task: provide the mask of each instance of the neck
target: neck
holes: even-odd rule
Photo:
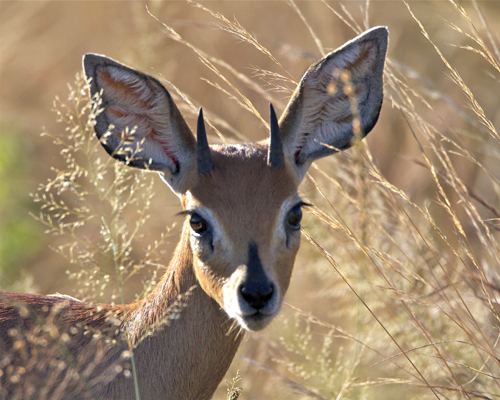
[[[169,398],[182,399],[210,399],[229,367],[239,346],[243,335],[239,327],[234,330],[234,323],[213,299],[208,296],[198,285],[193,269],[193,256],[189,246],[189,232],[185,227],[180,241],[167,271],[158,285],[143,301],[127,306],[126,322],[129,338],[135,347],[134,354],[139,381],[141,398],[160,398],[162,393],[169,393]]]

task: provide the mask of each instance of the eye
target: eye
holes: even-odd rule
[[[208,228],[207,223],[199,214],[195,213],[193,213],[190,217],[190,225],[192,230],[198,235],[202,235],[206,232]]]
[[[298,204],[290,210],[287,216],[287,222],[289,227],[293,230],[299,230],[300,228],[300,224],[302,217],[302,212],[301,208],[302,204]]]

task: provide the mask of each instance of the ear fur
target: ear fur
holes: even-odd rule
[[[159,81],[152,77],[125,66],[104,56],[88,54],[83,57],[83,65],[86,76],[90,80],[91,94],[100,93],[103,108],[96,120],[95,131],[102,145],[111,156],[134,167],[162,172],[164,179],[175,192],[182,193],[188,189],[193,175],[191,171],[196,168],[196,140],[168,92]]]
[[[300,181],[312,162],[317,159],[350,147],[356,135],[361,139],[372,129],[378,118],[383,98],[383,73],[388,41],[388,32],[386,27],[376,27],[362,34],[326,56],[307,70],[285,110],[280,121],[280,129],[285,155],[294,168]]]

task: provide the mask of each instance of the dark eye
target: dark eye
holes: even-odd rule
[[[196,234],[201,235],[207,231],[207,224],[206,222],[199,214],[193,213],[190,218],[190,224],[191,228]]]
[[[301,208],[302,204],[299,204],[292,208],[289,212],[287,218],[288,226],[293,230],[299,230],[300,228],[300,224],[302,217],[302,212]]]

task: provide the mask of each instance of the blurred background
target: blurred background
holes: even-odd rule
[[[160,78],[172,92],[169,81],[189,97],[197,107],[202,105],[227,141],[253,141],[265,138],[268,132],[262,121],[206,80],[218,83],[227,91],[227,87],[200,60],[192,48],[174,39],[162,23],[171,27],[193,46],[212,57],[230,64],[235,73],[219,64],[221,71],[234,79],[236,73],[243,74],[269,92],[279,116],[285,107],[294,84],[279,82],[281,89],[276,91],[272,79],[260,80],[255,68],[279,73],[298,81],[309,65],[321,57],[318,40],[328,52],[357,35],[336,13],[361,26],[387,25],[390,33],[389,56],[392,66],[405,75],[405,80],[417,86],[425,99],[414,107],[435,126],[447,132],[467,132],[479,129],[462,90],[451,80],[449,71],[402,1],[296,1],[210,1],[201,3],[207,8],[242,26],[276,57],[285,70],[279,68],[271,59],[249,43],[224,30],[220,19],[193,4],[182,1],[80,1],[76,2],[34,1],[22,2],[0,1],[0,289],[76,295],[79,282],[67,278],[68,261],[50,248],[58,246],[61,239],[44,233],[44,227],[29,214],[39,214],[39,204],[34,204],[29,194],[55,176],[54,168],[64,168],[64,161],[50,138],[39,136],[43,130],[56,136],[64,134],[64,125],[57,123],[52,107],[56,95],[64,101],[85,53],[99,53]],[[462,47],[474,45],[474,41],[458,31],[471,29],[467,21],[451,3],[446,1],[408,1],[409,6],[445,57],[457,70],[492,123],[500,126],[500,83],[495,69],[478,54]],[[413,202],[433,208],[436,189],[431,174],[413,159],[421,159],[419,146],[406,118],[391,102],[393,92],[388,88],[380,120],[366,140],[374,161],[387,181],[403,191]],[[157,178],[147,231],[151,238],[158,237],[175,223],[165,243],[164,265],[177,239],[182,218],[174,216],[181,209],[177,199]],[[287,301],[307,311],[322,313],[314,308],[317,296],[321,296],[321,274],[309,275],[308,266],[317,263],[321,256],[307,243],[302,244]],[[498,43],[500,32],[500,2],[496,1],[460,2],[475,25],[488,26],[491,37],[483,36]],[[500,208],[498,188],[482,177],[478,166],[465,160],[455,163],[457,175],[496,209]],[[259,398],[255,386],[243,373],[253,364],[243,360],[255,354],[266,333],[252,334],[230,373],[233,377],[237,368],[242,372],[243,399]],[[267,121],[269,100],[258,91],[236,79],[238,87]],[[488,146],[488,136],[481,142],[464,134],[461,140],[465,148],[486,150]],[[454,229],[446,213],[435,216],[445,231]],[[189,125],[195,127],[195,111],[184,105],[182,109]],[[493,156],[487,162],[497,179],[500,174],[500,161]],[[142,280],[127,287],[127,297],[130,301],[140,290]],[[269,328],[271,337],[279,337],[281,320]],[[491,211],[479,204],[479,214],[492,219]],[[306,217],[305,226],[315,232],[312,217]],[[302,190],[313,197],[311,184],[306,182]],[[212,143],[220,140],[211,129],[209,135]],[[337,165],[326,160],[325,169]],[[269,379],[269,374],[251,379]],[[450,193],[451,200],[458,202],[459,198]],[[216,398],[225,396],[223,387]],[[143,254],[139,248],[133,258]]]

